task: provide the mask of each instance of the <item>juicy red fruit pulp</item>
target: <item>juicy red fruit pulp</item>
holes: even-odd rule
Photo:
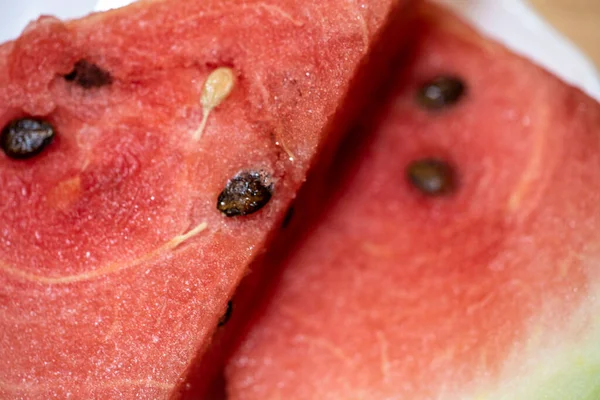
[[[66,23],[45,16],[28,27],[21,37],[0,47],[0,127],[25,118],[43,121],[36,127],[18,127],[2,133],[4,154],[0,154],[1,211],[0,234],[0,397],[62,398],[74,395],[90,398],[167,398],[176,394],[208,347],[231,296],[250,263],[277,232],[283,215],[325,142],[335,145],[343,130],[330,126],[379,36],[391,15],[400,20],[405,1],[366,2],[363,8],[333,1],[283,2],[272,4],[250,0],[225,3],[218,1],[151,1]],[[21,161],[7,155],[6,149],[28,153],[33,156]],[[192,384],[202,387],[209,378],[206,374]]]
[[[595,325],[594,300],[600,279],[595,261],[600,257],[600,144],[598,137],[600,110],[598,103],[535,66],[476,34],[451,14],[426,5],[420,10],[419,40],[412,63],[397,78],[394,95],[383,106],[377,123],[370,126],[370,138],[351,155],[350,167],[337,172],[344,176],[321,218],[303,227],[305,235],[280,262],[283,272],[251,330],[228,367],[228,390],[230,399],[398,398],[419,399],[533,398],[518,393],[541,393],[553,378],[536,387],[537,372],[545,367],[543,355],[553,350],[549,343],[572,350]],[[574,366],[557,364],[563,373]],[[317,210],[303,210],[305,216]]]

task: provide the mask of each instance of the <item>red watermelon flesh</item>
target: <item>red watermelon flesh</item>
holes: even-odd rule
[[[382,106],[376,123],[369,125],[370,138],[340,159],[340,181],[321,217],[306,227],[300,217],[289,228],[304,229],[303,239],[290,251],[272,293],[227,369],[228,398],[233,400],[276,399],[563,400],[600,400],[600,105],[577,90],[480,35],[446,11],[427,5],[419,11],[419,36],[412,63],[397,79],[393,95]],[[423,107],[421,88],[442,88],[429,84],[438,77],[459,78],[467,89],[458,97],[447,91],[447,106],[436,109]],[[431,158],[438,161],[436,168],[414,169]]]
[[[169,397],[206,348],[233,291],[253,258],[257,256],[277,229],[286,210],[320,149],[337,141],[343,130],[336,111],[344,104],[356,108],[364,98],[346,99],[352,88],[375,85],[375,81],[357,82],[355,76],[371,62],[369,52],[390,18],[400,19],[407,1],[340,2],[336,1],[217,1],[142,1],[129,7],[66,23],[46,16],[29,25],[21,37],[0,47],[0,124],[4,139],[11,120],[35,117],[53,125],[55,139],[34,157],[19,160],[0,154],[1,209],[0,242],[0,398],[160,399]],[[217,209],[217,200],[229,181],[241,172],[249,172],[260,195],[258,212],[229,218]]]

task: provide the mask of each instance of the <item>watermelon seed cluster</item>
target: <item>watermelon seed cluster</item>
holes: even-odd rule
[[[20,118],[10,122],[3,128],[0,138],[0,146],[6,155],[14,159],[28,159],[42,152],[53,140],[55,135],[55,131],[52,125],[40,119],[28,118]]]
[[[232,69],[227,67],[221,67],[212,71],[205,82],[203,88],[200,101],[203,108],[203,114],[201,123],[198,129],[194,132],[193,137],[196,141],[200,139],[204,131],[209,116],[212,110],[222,103],[229,95],[235,86],[235,77]]]
[[[422,193],[429,196],[435,196],[448,194],[454,191],[456,186],[456,181],[453,167],[446,161],[433,158],[426,158],[414,161],[407,166],[406,173],[407,177],[410,183]],[[454,105],[458,103],[464,96],[466,89],[464,82],[460,78],[453,76],[446,76],[440,75],[424,83],[418,90],[416,96],[416,101],[419,106],[427,110],[441,110]]]

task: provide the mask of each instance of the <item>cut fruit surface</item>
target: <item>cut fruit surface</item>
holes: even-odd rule
[[[410,1],[401,0],[352,2],[326,1],[228,1],[165,0],[138,2],[128,7],[65,22],[46,16],[30,24],[19,38],[0,47],[0,126],[2,133],[0,160],[0,211],[0,398],[163,399],[204,381],[187,376],[206,349],[236,287],[251,262],[275,234],[290,203],[323,145],[334,147],[344,130],[337,110],[358,107],[365,98],[347,98],[370,61],[371,51],[391,19],[399,23]]]
[[[600,104],[536,66],[482,37],[446,10],[426,4],[419,10],[418,40],[412,64],[396,79],[394,93],[384,104],[376,122],[368,126],[369,138],[338,159],[340,182],[320,218],[307,224],[299,218],[288,228],[302,230],[303,237],[281,262],[282,273],[226,372],[229,400],[298,399],[543,400],[597,400],[600,394]],[[316,209],[299,211],[301,204],[295,210],[301,215],[310,215]]]

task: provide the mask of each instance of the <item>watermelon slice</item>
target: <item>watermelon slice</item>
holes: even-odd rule
[[[2,185],[0,240],[0,398],[161,399],[177,394],[191,385],[189,373],[205,351],[232,294],[250,264],[277,231],[286,210],[320,149],[333,148],[356,110],[364,103],[380,78],[365,72],[391,58],[377,39],[389,31],[399,32],[408,0],[346,2],[312,0],[300,2],[162,0],[140,2],[128,7],[65,23],[46,15],[28,26],[17,40],[0,46],[0,181]]]
[[[411,66],[395,82],[394,96],[384,104],[367,142],[356,142],[339,162],[340,182],[318,220],[306,225],[303,219],[315,209],[301,211],[289,227],[305,232],[285,260],[274,257],[272,263],[282,262],[283,270],[265,306],[226,370],[229,400],[267,399],[572,400],[600,400],[600,121],[600,105],[576,89],[485,38],[446,11],[427,4],[419,11],[419,39]]]

